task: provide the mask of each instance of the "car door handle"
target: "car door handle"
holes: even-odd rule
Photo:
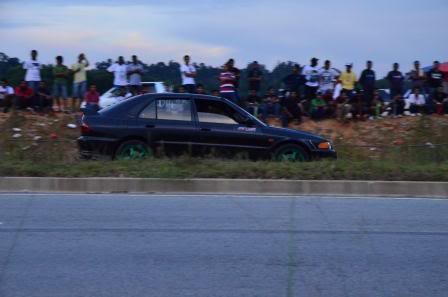
[[[145,127],[148,128],[155,128],[155,125],[153,124],[146,124]]]
[[[209,128],[201,128],[201,131],[205,131],[208,132],[212,130]]]

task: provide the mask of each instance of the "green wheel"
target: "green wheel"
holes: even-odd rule
[[[141,160],[152,156],[152,151],[145,142],[137,140],[129,140],[131,141],[126,141],[121,144],[118,148],[114,157],[118,160]]]
[[[308,154],[301,146],[293,144],[287,144],[278,148],[274,153],[274,159],[277,161],[303,162],[307,161],[309,160],[309,156]]]

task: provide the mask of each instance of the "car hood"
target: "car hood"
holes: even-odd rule
[[[282,128],[276,127],[268,126],[264,128],[265,133],[276,135],[293,139],[305,139],[315,141],[327,141],[326,139],[318,135],[312,133],[299,130],[292,129],[286,128]]]

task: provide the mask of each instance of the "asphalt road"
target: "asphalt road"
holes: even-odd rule
[[[448,199],[333,198],[311,197],[189,196],[75,195],[53,195],[0,194],[0,297],[41,297],[160,296],[226,296],[307,296],[382,296],[419,296],[448,297]]]

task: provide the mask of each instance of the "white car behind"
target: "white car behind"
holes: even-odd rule
[[[112,105],[127,99],[133,96],[131,92],[129,91],[128,87],[116,88],[118,87],[113,87],[100,96],[99,105],[100,109],[104,108],[108,106]],[[163,82],[141,82],[141,88],[147,93],[166,93],[166,87]],[[82,107],[86,106],[84,101],[81,106]]]

